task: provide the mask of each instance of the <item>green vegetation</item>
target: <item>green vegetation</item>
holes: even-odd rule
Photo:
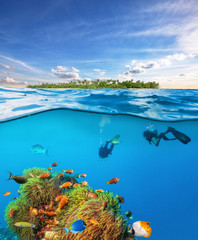
[[[134,80],[130,80],[121,82],[118,80],[111,80],[102,81],[98,79],[99,80],[94,81],[90,81],[84,80],[82,81],[78,80],[78,82],[73,82],[71,81],[67,83],[56,83],[58,84],[52,83],[44,83],[37,85],[29,85],[26,87],[33,88],[71,88],[90,89],[94,89],[113,88],[148,88],[159,88],[159,83],[153,82],[155,81],[151,82],[144,83],[144,82],[139,80],[135,82],[132,81]]]

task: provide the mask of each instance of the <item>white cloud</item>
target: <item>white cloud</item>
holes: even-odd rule
[[[65,79],[69,81],[73,80],[77,80],[80,79],[79,72],[78,74],[79,70],[73,67],[72,67],[70,71],[67,67],[61,66],[57,66],[57,68],[55,69],[51,69],[51,72],[56,76],[60,78],[61,78]]]
[[[100,69],[93,69],[93,71],[94,71],[101,75],[101,76],[105,75],[105,71]]]
[[[127,68],[131,68],[131,66],[127,64],[127,65],[124,66]]]
[[[12,78],[7,77],[5,78],[0,80],[0,85],[3,86],[12,86],[10,87],[14,86],[23,87],[28,84],[26,83],[28,82],[17,81]]]
[[[146,63],[136,63],[136,62],[134,59],[131,63],[131,65],[126,65],[126,66],[131,69],[125,72],[124,71],[124,75],[129,77],[130,79],[132,75],[139,74],[147,72],[147,71],[152,69],[156,69],[169,66],[172,64],[173,64],[178,61],[183,61],[187,59],[187,58],[191,58],[194,56],[191,54],[186,55],[184,54],[172,54],[174,55],[169,55],[164,58],[155,61],[151,61]]]
[[[10,66],[6,64],[0,63],[0,67],[1,66],[12,71],[14,71],[15,67],[14,66]]]
[[[67,67],[59,66],[57,66],[57,71],[67,71],[69,69]]]
[[[56,75],[56,76],[60,78],[63,78],[69,80],[76,80],[80,78],[78,73],[73,72],[69,72],[61,73],[63,72],[59,72],[54,74]]]
[[[72,66],[72,71],[75,72],[79,72],[79,70],[73,67]]]
[[[93,69],[93,71],[98,72],[102,71],[100,70],[102,69]]]
[[[1,55],[0,56],[0,57],[9,61],[13,62],[22,66],[27,69],[32,70],[30,71],[35,71],[35,69],[29,66],[29,65],[22,61],[8,57]]]
[[[187,0],[189,1],[184,0],[180,0],[178,1],[166,1],[164,2],[162,1],[151,7],[144,9],[145,12],[162,12],[174,13],[189,13],[195,12],[198,10],[198,6],[196,0]]]

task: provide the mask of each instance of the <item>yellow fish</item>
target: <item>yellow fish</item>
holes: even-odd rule
[[[11,194],[11,192],[5,192],[7,193],[3,194],[3,196],[7,196]]]
[[[144,221],[138,221],[134,222],[131,228],[128,232],[135,236],[140,237],[142,237],[149,238],[151,235],[152,230],[148,222]]]
[[[99,222],[95,219],[91,219],[90,222],[95,225],[99,225]]]
[[[14,224],[16,227],[27,228],[33,228],[36,226],[34,224],[27,222],[18,222]]]

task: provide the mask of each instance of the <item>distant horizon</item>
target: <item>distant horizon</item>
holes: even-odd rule
[[[144,0],[128,0],[102,1],[59,0],[55,2],[51,0],[19,1],[10,0],[2,2],[0,12],[0,86],[17,87],[46,83],[54,83],[86,79],[91,80],[99,79],[103,80],[110,79],[128,80],[132,79],[147,82],[152,81],[159,82],[161,89],[198,89],[198,46],[197,42],[198,36],[198,5],[196,0],[166,0],[162,2],[155,0],[148,1]]]

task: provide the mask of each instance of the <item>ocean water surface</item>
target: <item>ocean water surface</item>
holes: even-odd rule
[[[15,175],[22,174],[24,169],[35,167],[47,168],[54,162],[59,162],[56,171],[72,168],[75,173],[86,173],[89,185],[95,189],[103,189],[123,197],[125,202],[120,204],[123,216],[128,209],[132,211],[134,219],[129,221],[129,225],[138,220],[148,221],[152,229],[151,240],[176,240],[197,239],[198,193],[198,156],[197,152],[198,140],[198,90],[124,90],[114,89],[100,90],[50,90],[0,88],[0,130],[1,134],[0,145],[1,172],[0,179],[1,184],[0,195],[1,200],[0,211],[0,225],[2,229],[7,226],[4,220],[4,211],[9,202],[13,201],[13,197],[18,197],[17,189],[21,186],[14,181],[6,181],[9,176],[8,170]],[[157,147],[150,143],[143,136],[143,132],[148,129],[157,129],[159,133],[167,131],[168,127],[172,127],[188,136],[191,140],[188,144],[184,144],[178,140],[166,141],[162,139]],[[102,144],[116,136],[120,135],[120,143],[115,145],[110,155],[106,158],[100,158],[99,151]],[[48,154],[34,154],[31,149],[35,144],[39,144],[48,150]],[[111,178],[118,178],[121,180],[116,184],[106,185]],[[4,192],[12,192],[9,196],[3,197]],[[169,132],[166,137],[174,137]]]

